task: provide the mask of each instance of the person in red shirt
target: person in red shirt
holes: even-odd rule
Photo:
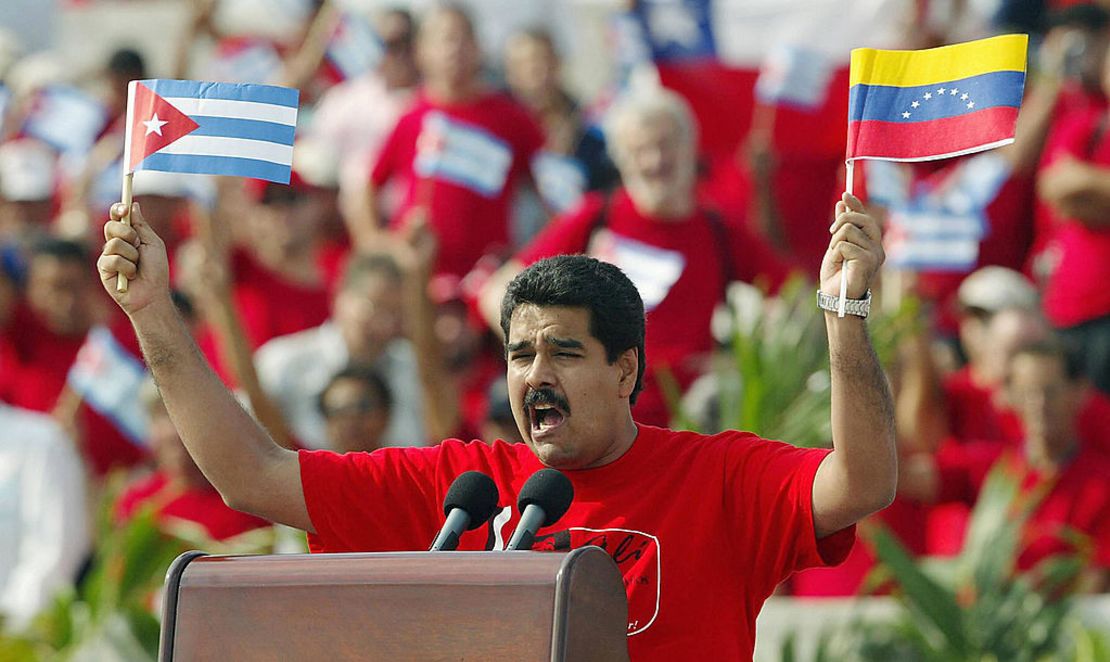
[[[532,160],[544,144],[543,132],[525,108],[504,94],[487,90],[480,79],[480,54],[472,23],[464,11],[452,6],[434,9],[421,26],[417,46],[418,63],[423,75],[423,86],[411,109],[401,117],[384,146],[373,170],[361,214],[349,219],[351,235],[356,245],[366,250],[380,247],[380,228],[384,225],[376,203],[382,188],[392,179],[399,178],[404,190],[402,204],[388,224],[395,229],[404,224],[413,208],[425,208],[439,244],[436,272],[464,276],[484,254],[508,248],[510,237],[510,201],[518,181],[529,176]]]
[[[990,467],[1001,457],[1023,480],[1024,492],[1045,491],[1027,525],[1017,567],[1027,570],[1054,554],[1078,551],[1072,531],[1084,534],[1093,542],[1093,576],[1089,587],[1104,591],[1110,560],[1110,455],[1099,447],[1107,434],[1081,425],[1079,414],[1085,400],[1087,386],[1062,345],[1048,341],[1022,347],[1014,357],[1007,387],[1024,428],[1024,441],[1016,454],[1007,454],[1013,450],[998,442],[977,442],[964,445],[958,453],[941,454],[930,467],[919,467],[914,481],[905,483],[905,490],[924,501],[962,501],[972,504]]]
[[[1102,285],[1110,278],[1110,176],[1110,138],[1107,133],[1110,117],[1106,103],[1075,106],[1070,112],[1061,112],[1049,130],[1036,179],[1037,190],[1036,227],[1034,270],[1043,281],[1045,315],[1066,339],[1089,380],[1103,392],[1110,393],[1110,295]],[[1101,82],[1104,96],[1110,89],[1110,51],[1105,27],[1100,40],[1089,44],[1102,57]]]
[[[186,451],[153,383],[146,382],[140,396],[149,415],[148,440],[153,452],[157,468],[154,473],[131,483],[120,496],[115,505],[116,518],[125,522],[147,507],[153,509],[159,526],[171,531],[176,523],[184,522],[200,526],[206,535],[215,540],[225,540],[245,532],[271,525],[267,521],[229,508],[201,472]]]
[[[879,225],[853,196],[845,195],[838,208],[823,266],[818,305],[834,312],[842,276],[846,281],[850,316],[826,312],[832,386],[832,450],[798,448],[735,431],[708,436],[653,427],[635,422],[631,409],[644,385],[645,308],[634,283],[615,266],[583,255],[561,256],[537,262],[511,281],[502,304],[509,398],[524,444],[448,441],[426,448],[384,448],[370,454],[283,450],[243,411],[195,350],[190,334],[171,307],[162,244],[133,205],[130,227],[113,219],[106,224],[107,242],[98,264],[102,281],[132,321],[173,420],[193,458],[231,506],[308,531],[315,551],[422,550],[440,525],[442,497],[459,470],[483,470],[497,482],[502,509],[487,529],[462,534],[459,547],[468,550],[499,548],[521,519],[513,505],[528,475],[545,465],[565,472],[578,495],[564,519],[540,530],[534,549],[567,549],[592,543],[607,550],[624,574],[629,606],[629,654],[634,660],[752,659],[756,617],[765,599],[786,576],[803,567],[840,561],[853,542],[855,521],[891,503],[896,479],[892,397],[866,332],[867,292],[883,260]],[[111,285],[120,272],[131,280],[128,292],[119,294]]]
[[[482,296],[483,313],[492,327],[498,322],[498,304],[507,282],[527,266],[543,258],[561,254],[585,253],[613,263],[629,274],[644,299],[649,331],[646,349],[651,358],[645,378],[646,389],[635,410],[639,421],[664,426],[669,420],[668,408],[657,378],[657,370],[668,369],[684,390],[703,370],[704,360],[713,347],[711,318],[730,281],[736,279],[777,287],[788,270],[770,247],[737,224],[729,223],[701,204],[694,193],[696,132],[689,106],[675,92],[661,91],[628,98],[612,112],[611,146],[625,186],[612,195],[588,195],[579,207],[556,219],[490,279]]]

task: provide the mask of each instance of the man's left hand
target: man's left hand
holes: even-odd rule
[[[830,229],[832,236],[822,263],[820,277],[821,289],[824,293],[834,296],[840,296],[841,270],[845,271],[847,280],[847,297],[853,299],[864,298],[885,258],[885,253],[882,246],[880,225],[876,219],[865,213],[862,201],[850,194],[844,193],[842,199],[836,206],[836,218]]]

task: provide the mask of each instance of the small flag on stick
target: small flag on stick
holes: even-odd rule
[[[1028,36],[1014,34],[918,51],[898,51],[863,48],[851,51],[849,113],[846,161],[846,189],[851,194],[854,160],[861,159],[904,161],[936,160],[975,153],[1012,143],[1024,89]],[[847,284],[842,272],[839,315],[843,318]]]
[[[290,181],[299,94],[295,89],[266,85],[153,79],[131,81],[129,87],[124,154],[123,202],[130,212],[132,174],[138,170],[251,177],[286,184]],[[126,279],[121,275],[117,281],[117,290],[126,292]]]

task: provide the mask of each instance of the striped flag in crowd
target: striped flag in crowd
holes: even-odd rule
[[[345,80],[355,78],[375,68],[381,59],[383,50],[377,34],[367,20],[360,15],[347,11],[341,13],[336,27],[328,44],[325,57]]]
[[[35,94],[21,130],[24,135],[36,138],[50,145],[64,155],[83,155],[93,146],[108,120],[108,112],[104,105],[90,95],[73,86],[59,84],[46,86]]]
[[[756,98],[763,104],[780,106],[791,106],[808,111],[814,111],[824,106],[836,67],[833,61],[824,54],[799,46],[785,44],[775,48],[769,53],[760,70],[755,87]]]
[[[95,410],[109,420],[133,443],[144,445],[147,440],[148,417],[138,396],[146,374],[145,366],[121,345],[107,328],[98,326],[90,330],[67,376],[67,382],[70,388]]]
[[[125,143],[128,173],[143,170],[240,176],[285,183],[290,181],[299,94],[297,90],[278,86],[155,79],[130,82],[127,129]]]

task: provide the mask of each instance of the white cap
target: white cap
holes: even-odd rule
[[[1000,266],[988,266],[975,271],[964,280],[958,290],[958,300],[961,307],[981,309],[991,313],[1013,308],[1033,311],[1039,309],[1039,298],[1037,290],[1031,282],[1019,272]]]
[[[19,139],[0,144],[0,196],[9,201],[24,202],[43,201],[51,198],[55,190],[57,157],[53,150],[43,143],[33,139]]]

